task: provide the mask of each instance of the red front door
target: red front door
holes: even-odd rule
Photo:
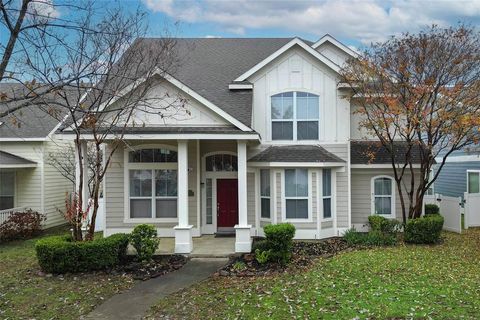
[[[237,179],[217,179],[217,227],[234,227],[238,222],[238,186]]]

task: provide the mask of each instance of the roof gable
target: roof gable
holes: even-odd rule
[[[323,45],[327,43],[329,43],[347,54],[352,57],[358,57],[358,53],[353,50],[336,39],[330,35],[326,34],[315,43],[312,47],[317,50]]]

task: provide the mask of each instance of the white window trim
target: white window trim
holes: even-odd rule
[[[334,175],[335,171],[331,168],[325,168],[330,170],[330,189],[331,191],[330,196],[324,196],[323,193],[323,171],[326,169],[323,169],[319,172],[321,185],[319,186],[320,190],[320,194],[321,216],[321,220],[322,222],[326,222],[333,221],[334,213]],[[329,199],[331,200],[331,204],[330,211],[331,216],[327,218],[324,217],[323,204],[323,200],[325,199]]]
[[[133,147],[125,148],[124,151],[124,223],[178,223],[178,211],[177,214],[177,218],[154,218],[155,212],[156,201],[153,200],[160,199],[174,198],[178,200],[178,196],[176,197],[155,196],[155,170],[177,170],[178,175],[178,163],[159,162],[157,163],[143,163],[139,162],[133,163],[129,163],[129,152],[144,149],[166,149],[178,152],[177,146],[162,144],[149,144],[145,145],[140,145]],[[130,197],[130,170],[152,170],[152,196],[148,197]],[[132,218],[130,215],[130,199],[151,199],[152,205],[152,218]]]
[[[308,184],[307,188],[308,188],[307,196],[303,197],[285,197],[285,170],[281,170],[281,189],[282,211],[282,222],[289,222],[296,223],[294,222],[303,223],[308,223],[313,222],[312,207],[312,171],[308,169],[304,170],[307,170]],[[299,219],[292,219],[286,217],[286,200],[297,200],[295,199],[302,200],[307,200],[307,204],[308,208],[307,212],[308,216],[306,219],[301,218]],[[296,168],[298,169],[303,169],[305,168]]]
[[[258,191],[259,198],[258,196],[259,202],[259,217],[260,221],[267,222],[271,222],[274,213],[273,212],[273,202],[274,198],[272,194],[273,190],[273,174],[274,172],[269,168],[262,168],[258,169],[258,184],[257,182],[259,193]],[[261,186],[261,170],[269,170],[270,194],[269,196],[262,196],[261,191],[262,193]],[[262,210],[261,201],[263,199],[269,199],[270,201],[270,218],[262,217]]]
[[[309,91],[295,90],[287,90],[275,93],[274,93],[269,96],[269,115],[268,117],[270,121],[270,141],[277,143],[297,141],[302,142],[320,141],[320,99],[321,97],[319,93]],[[297,112],[296,107],[297,103],[296,98],[298,92],[306,93],[318,96],[319,103],[318,108],[318,118],[314,119],[297,119],[296,116]],[[293,115],[291,119],[272,119],[272,97],[278,94],[287,93],[292,91],[293,95]],[[317,121],[318,131],[318,135],[317,139],[305,139],[297,140],[297,124],[300,120],[300,122],[305,121]],[[292,140],[273,140],[273,122],[292,122],[292,129],[293,131]]]
[[[379,175],[371,178],[371,211],[370,215],[375,215],[375,197],[390,197],[391,199],[391,207],[392,211],[390,215],[379,215],[387,218],[392,219],[396,217],[396,209],[395,205],[396,191],[396,186],[394,182],[394,178],[390,176],[386,175]],[[379,178],[386,178],[390,180],[391,184],[392,195],[390,196],[375,195],[374,184],[375,180]]]
[[[466,189],[468,194],[470,194],[470,190],[469,178],[469,174],[472,173],[478,173],[480,179],[480,170],[476,170],[470,169],[468,170],[466,170]],[[480,194],[480,193],[473,193],[476,194]],[[479,182],[480,184],[480,180],[479,178]],[[480,187],[479,185],[479,189],[480,191]]]

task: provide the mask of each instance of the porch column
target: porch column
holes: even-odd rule
[[[77,147],[75,150],[75,192],[81,193],[82,197],[82,210],[86,210],[89,198],[88,187],[88,168],[87,145],[87,141],[81,141],[81,152],[80,150],[82,160],[80,165]],[[83,183],[82,190],[79,190],[80,186],[80,177],[81,165],[83,168]]]
[[[177,188],[177,207],[178,225],[174,227],[175,239],[175,253],[190,253],[193,247],[191,230],[193,226],[188,224],[188,141],[178,141],[178,162],[177,181],[178,185]]]
[[[252,243],[251,238],[251,225],[248,225],[247,214],[248,216],[247,207],[247,158],[246,141],[238,141],[237,146],[238,170],[238,218],[238,225],[235,226],[236,235],[235,250],[237,252],[250,252]]]

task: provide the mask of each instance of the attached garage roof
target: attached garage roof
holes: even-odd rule
[[[345,161],[321,147],[316,145],[294,145],[292,146],[271,146],[249,159],[250,162],[314,162],[318,163],[327,162],[345,162]]]
[[[30,167],[34,167],[37,165],[36,162],[29,160],[24,158],[7,152],[1,151],[0,152],[0,168],[19,168]]]
[[[387,149],[378,141],[351,141],[351,164],[391,164],[391,156]],[[394,144],[395,163],[405,163],[405,155],[408,149],[408,144],[400,141],[395,143]],[[412,149],[412,155],[413,163],[417,164],[421,163],[421,150],[419,146]]]

